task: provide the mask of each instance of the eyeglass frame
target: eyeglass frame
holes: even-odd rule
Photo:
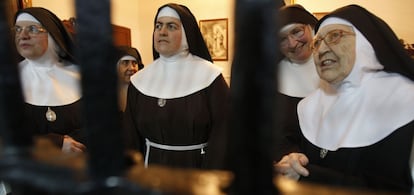
[[[35,25],[21,26],[15,25],[17,26],[12,27],[11,29],[12,31],[15,35],[16,36],[20,35],[23,32],[25,32],[32,36],[38,35],[42,33],[47,33],[48,31],[42,26]]]
[[[302,38],[306,33],[307,25],[303,24],[300,24],[289,31],[289,32],[286,36],[282,37],[280,37],[280,47],[282,48],[286,48],[288,45],[289,44],[287,40],[288,40],[288,37],[290,37],[296,41],[297,41]],[[303,29],[303,34],[299,36],[296,36],[294,35],[301,31],[294,32],[292,32],[299,28]],[[286,41],[287,42],[283,43],[285,39]]]
[[[353,32],[351,32],[340,29],[335,29],[328,32],[322,37],[320,37],[316,36],[313,40],[311,46],[314,51],[318,49],[319,49],[320,45],[321,47],[322,41],[327,45],[330,46],[338,44],[344,36],[349,35],[357,35]],[[332,34],[336,32],[340,33],[339,34],[339,36],[330,41],[324,40],[330,35],[334,35]],[[316,46],[314,45],[318,42],[319,43],[318,46]]]

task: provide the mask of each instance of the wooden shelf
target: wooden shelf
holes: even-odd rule
[[[113,30],[113,37],[114,45],[117,46],[131,46],[131,32],[130,28],[129,28],[122,26],[112,24]],[[66,20],[64,20],[62,21],[69,32],[73,34],[71,35],[75,35],[76,34],[74,26],[76,21],[75,20],[74,18],[70,18]]]

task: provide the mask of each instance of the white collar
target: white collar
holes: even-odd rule
[[[135,74],[131,78],[131,82],[139,91],[148,96],[167,99],[183,97],[191,94],[207,87],[221,74],[221,69],[212,63],[197,56],[195,56],[187,52],[183,52],[173,57],[169,58],[162,57],[162,56]]]
[[[319,89],[301,101],[298,106],[298,115],[301,129],[303,134],[310,142],[319,147],[333,151],[339,148],[354,147],[361,147],[371,145],[381,140],[396,130],[414,119],[414,82],[397,74],[386,73],[381,71],[376,73],[366,73],[359,87],[345,82],[336,92],[329,92]]]
[[[55,43],[49,34],[48,37],[48,48],[44,55],[38,59],[34,60],[26,59],[19,63],[21,81],[23,90],[23,94],[26,102],[33,105],[44,106],[57,106],[66,105],[75,102],[81,98],[81,89],[80,82],[81,76],[77,65],[72,64],[68,64],[68,62],[61,62],[58,57],[55,48]]]
[[[302,98],[308,95],[319,87],[321,81],[317,73],[315,65],[314,66],[313,56],[311,56],[305,63],[301,64],[294,63],[286,58],[282,60],[279,64],[278,75],[279,80],[278,85],[279,92],[289,96]]]
[[[24,97],[26,102],[33,105],[44,106],[57,106],[66,105],[75,102],[81,98],[81,92],[80,81],[81,77],[77,66],[72,64],[70,65],[64,65],[63,63],[56,61],[47,65],[37,66],[33,61],[25,60],[19,64]]]

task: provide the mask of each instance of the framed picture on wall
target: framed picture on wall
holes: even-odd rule
[[[295,0],[284,0],[284,1],[286,5],[290,5],[295,4]]]
[[[211,55],[213,60],[216,61],[224,61],[228,60],[228,19],[226,18],[222,18],[224,19],[220,19],[200,20],[199,23],[200,29],[207,46]]]
[[[19,7],[22,8],[32,7],[32,0],[18,0],[19,2]]]
[[[324,16],[328,14],[330,12],[314,12],[313,14],[318,20],[322,18]]]
[[[8,20],[8,22],[10,25],[10,26],[14,25],[13,17],[17,11],[18,10],[24,8],[33,6],[32,5],[32,0],[9,0],[9,3],[7,4],[8,8],[6,8],[6,12]]]

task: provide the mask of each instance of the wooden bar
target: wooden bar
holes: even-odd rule
[[[14,37],[10,34],[9,16],[5,10],[9,9],[9,1],[0,1],[0,10],[2,10],[0,14],[0,92],[0,135],[2,139],[2,143],[4,148],[15,147],[24,147],[32,145],[31,132],[27,129],[23,128],[24,120],[23,110],[24,102],[19,76],[17,62],[17,55],[14,49],[9,49],[14,47]]]
[[[230,166],[235,175],[235,179],[232,188],[232,193],[237,194],[278,194],[277,190],[272,182],[273,175],[272,160],[271,156],[274,151],[275,122],[276,100],[276,63],[278,47],[276,38],[277,26],[275,20],[275,16],[279,2],[272,0],[263,0],[259,1],[243,0],[236,0],[235,35],[235,40],[236,46],[234,60],[232,66],[231,90],[232,104],[232,112],[230,143]]]
[[[77,54],[82,71],[83,109],[83,117],[86,123],[87,139],[87,143],[89,159],[88,167],[92,178],[101,178],[120,175],[124,168],[124,155],[117,103],[117,78],[115,64],[117,62],[110,58],[114,51],[112,37],[112,28],[110,20],[110,0],[76,0],[77,25],[77,40],[79,47]]]

